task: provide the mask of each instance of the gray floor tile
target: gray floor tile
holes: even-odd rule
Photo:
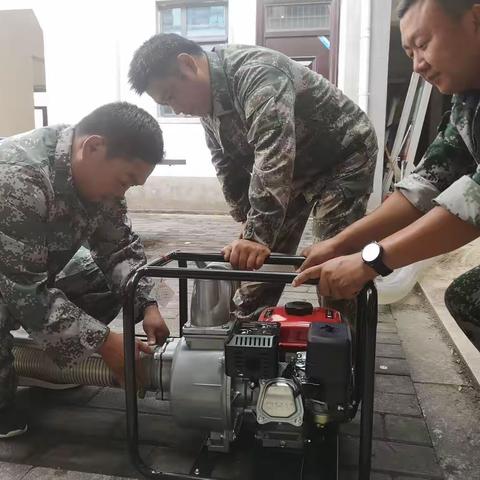
[[[125,395],[124,390],[112,388],[104,388],[86,404],[90,407],[107,408],[118,409],[124,411],[125,409]],[[168,403],[156,399],[153,393],[149,392],[144,399],[138,399],[138,408],[140,413],[163,414],[168,413]]]
[[[358,436],[360,431],[360,422],[361,416],[359,412],[354,420],[350,423],[342,424],[340,428],[340,433],[346,435]],[[380,414],[374,414],[373,431],[373,436],[376,438],[385,438],[385,433],[383,419]]]
[[[393,394],[378,392],[375,398],[375,404],[374,411],[381,413],[389,413],[399,415],[405,415],[421,417],[421,412],[416,395]]]
[[[408,376],[410,373],[410,368],[408,363],[405,359],[401,359],[381,357],[377,356],[376,361],[376,374],[393,375],[401,375]]]
[[[33,467],[29,465],[25,465],[12,463],[0,462],[0,478],[3,480],[24,480],[25,476]]]
[[[401,345],[401,341],[399,336],[397,334],[387,333],[378,333],[377,336],[377,343],[382,344]]]
[[[35,455],[43,452],[54,446],[58,443],[58,437],[53,435],[47,435],[43,432],[30,431],[20,436],[0,441],[0,461],[24,464],[30,464],[30,459]]]
[[[67,471],[59,469],[56,469],[41,467],[34,468],[24,477],[20,480],[129,480],[132,478],[105,475],[101,474],[96,474],[81,472]]]
[[[31,431],[54,431],[59,434],[67,436],[103,438],[110,438],[115,431],[124,419],[125,414],[122,411],[69,406],[57,406],[53,408],[44,408],[37,411],[38,414],[31,417],[29,423]]]
[[[151,451],[145,461],[154,468],[160,471],[167,472],[181,473],[185,474],[189,472],[194,463],[198,452],[190,452],[190,454],[176,450],[172,450],[171,448],[159,447],[155,447]]]
[[[51,390],[34,387],[20,387],[16,395],[16,401],[19,406],[29,409],[33,406],[41,404],[56,405],[85,405],[101,391],[101,387],[82,386],[65,390]]]
[[[373,447],[372,467],[376,470],[391,472],[392,474],[415,475],[422,475],[437,479],[443,478],[442,472],[437,462],[433,449],[429,447],[374,440]],[[341,452],[340,459],[343,465],[349,466],[353,466],[357,465],[358,457],[358,439],[350,437],[341,438],[340,451]]]
[[[415,390],[411,378],[407,376],[399,376],[391,375],[377,374],[375,378],[375,391],[380,392],[395,394],[415,394]]]
[[[339,476],[339,480],[358,480],[358,473],[356,470],[352,470],[346,471],[344,470],[340,470]],[[393,477],[387,474],[375,472],[371,472],[370,480],[393,480]]]
[[[376,353],[378,357],[394,358],[405,359],[405,354],[402,345],[381,344],[377,344]]]
[[[115,476],[138,477],[138,474],[130,462],[127,447],[125,442],[107,441],[100,439],[91,439],[90,442],[78,441],[80,442],[71,441],[67,443],[63,442],[44,452],[36,454],[31,457],[31,462],[36,465],[53,468],[58,468],[69,471],[80,471]],[[148,455],[153,447],[151,446],[142,446],[141,450],[144,456]]]
[[[386,437],[388,440],[395,441],[400,441],[431,446],[431,439],[424,418],[414,418],[387,414],[384,418],[385,423]]]
[[[379,323],[377,327],[377,333],[398,333],[398,331],[396,325],[392,323]]]

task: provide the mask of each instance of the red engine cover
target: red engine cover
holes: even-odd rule
[[[264,310],[259,317],[259,321],[264,322],[280,322],[280,340],[279,345],[283,350],[294,351],[301,351],[307,349],[307,337],[310,324],[314,322],[335,323],[342,323],[341,314],[335,310],[321,307],[313,308],[312,305],[306,302],[289,302],[283,307],[270,307]]]

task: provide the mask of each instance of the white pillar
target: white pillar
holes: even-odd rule
[[[382,198],[383,157],[385,137],[385,128],[388,76],[388,65],[392,0],[343,0],[341,9],[339,49],[339,86],[346,95],[358,104],[369,116],[374,126],[378,137],[379,151],[374,181],[374,188],[369,205],[370,211],[380,205]]]
[[[349,98],[358,104],[359,69],[360,71],[359,60],[359,51],[361,4],[358,0],[341,0],[339,44],[338,86]]]
[[[373,209],[379,206],[382,201],[382,187],[384,158],[386,115],[388,80],[388,71],[390,39],[392,0],[372,0],[371,19],[371,35],[370,68],[368,113],[374,125],[377,134],[379,149],[374,181],[374,188],[369,204],[369,209]]]
[[[257,0],[228,0],[228,16],[229,20],[228,25],[229,30],[228,33],[229,43],[255,45],[256,35],[256,26]]]

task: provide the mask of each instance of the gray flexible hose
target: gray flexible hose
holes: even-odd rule
[[[28,344],[20,344],[14,346],[13,351],[14,359],[14,366],[18,376],[37,379],[52,383],[61,384],[71,384],[114,387],[118,385],[109,369],[100,356],[92,355],[74,367],[61,369],[40,349]]]

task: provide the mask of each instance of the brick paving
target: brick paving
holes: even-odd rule
[[[50,391],[32,388],[20,388],[18,402],[28,408],[31,420],[29,433],[16,439],[0,442],[0,480],[62,479],[69,480],[108,480],[124,478],[140,478],[129,463],[125,442],[125,421],[123,392],[110,388],[82,387],[66,391]],[[438,463],[429,432],[422,413],[396,322],[390,307],[382,307],[379,314],[376,373],[376,385],[372,480],[386,480],[443,479],[444,475]],[[206,216],[135,214],[133,218],[135,228],[144,240],[150,259],[174,249],[194,251],[217,251],[231,239],[238,235],[238,226],[227,216]],[[164,470],[189,472],[201,439],[198,433],[176,427],[164,405],[150,396],[139,402],[142,452],[146,461],[154,463]],[[356,479],[355,467],[358,454],[359,415],[352,423],[341,427],[341,452],[342,480]],[[232,464],[219,465],[218,474],[227,478],[248,480],[241,460],[233,458]],[[286,288],[282,300],[305,300],[316,302],[315,287],[306,286],[298,289]],[[173,332],[176,333],[178,292],[177,296],[163,312]],[[301,243],[308,244],[311,238],[308,231]],[[121,329],[121,320],[117,319],[114,326]],[[176,281],[169,282],[176,290]]]
[[[392,314],[389,307],[381,307],[379,314],[376,366],[374,435],[372,465],[375,473],[374,479],[385,480],[416,478],[441,479],[444,477],[437,460],[428,429],[419,404],[410,372]],[[355,465],[358,446],[358,435],[359,427],[357,418],[353,423],[342,427],[341,448],[341,462],[347,466]],[[351,470],[349,478],[355,479],[355,473]]]

